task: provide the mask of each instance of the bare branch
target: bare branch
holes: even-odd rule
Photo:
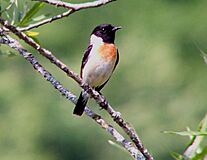
[[[60,0],[33,0],[35,1],[39,1],[44,2],[49,4],[54,5],[58,7],[62,7],[74,10],[76,11],[81,9],[90,8],[101,6],[101,5],[106,4],[110,2],[117,1],[115,0],[98,0],[93,2],[89,2],[77,4],[67,3],[69,2],[64,2]]]
[[[14,39],[9,36],[4,34],[2,38],[0,39],[0,43],[5,44],[9,46],[19,52],[19,54],[25,58],[29,63],[31,63],[35,70],[41,74],[44,78],[45,80],[49,81],[52,86],[57,90],[68,100],[75,104],[76,104],[77,100],[77,97],[65,88],[64,87],[61,83],[54,78],[51,73],[48,72],[35,58],[35,57],[24,48],[21,45],[18,41]],[[114,127],[110,125],[99,115],[94,112],[88,107],[86,107],[84,111],[88,117],[92,118],[98,124],[109,133],[111,134],[113,138],[125,148],[135,160],[145,160],[145,158],[143,156],[132,143],[125,139]],[[1,31],[0,29],[0,33],[2,33]]]
[[[82,79],[75,73],[65,64],[55,57],[52,52],[44,48],[43,48],[32,39],[22,32],[20,32],[17,28],[12,25],[9,24],[8,21],[4,20],[5,19],[0,18],[0,22],[3,26],[7,28],[17,36],[35,49],[41,54],[48,59],[54,64],[67,74],[70,77],[77,82],[80,86],[82,88],[95,99],[97,103],[109,113],[113,119],[127,134],[137,147],[142,154],[144,155],[147,160],[153,160],[153,158],[144,146],[138,136],[134,128],[127,122],[121,117],[120,113],[115,111],[109,103],[104,96],[101,95],[91,87],[88,84],[84,83]]]

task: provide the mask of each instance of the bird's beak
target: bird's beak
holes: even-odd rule
[[[123,28],[120,26],[116,26],[111,30],[113,31],[117,31],[118,30]]]

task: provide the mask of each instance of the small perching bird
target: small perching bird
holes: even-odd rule
[[[119,60],[119,55],[118,50],[115,45],[114,42],[115,38],[115,34],[117,30],[121,29],[121,27],[117,27],[110,24],[101,24],[97,26],[96,26],[94,30],[92,32],[90,38],[90,44],[86,50],[83,57],[82,62],[81,68],[80,75],[84,82],[88,84],[92,87],[97,91],[99,92],[109,80]],[[83,90],[80,95],[76,105],[74,109],[73,114],[79,115],[80,117],[83,113],[85,107],[89,98],[89,95]]]

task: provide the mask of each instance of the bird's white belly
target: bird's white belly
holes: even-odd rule
[[[83,76],[82,76],[84,81],[93,87],[97,87],[105,83],[110,77],[113,71],[114,66],[115,64],[115,60],[110,61],[106,61],[102,58],[99,56],[91,56],[85,66],[83,70]]]

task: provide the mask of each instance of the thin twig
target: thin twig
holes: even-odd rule
[[[54,5],[58,7],[62,7],[75,10],[76,11],[80,10],[81,9],[90,8],[97,7],[110,2],[117,1],[115,0],[99,0],[91,2],[82,3],[78,4],[74,4],[66,2],[64,2],[60,0],[33,0],[35,1],[39,1],[44,2],[49,4]]]
[[[35,70],[41,74],[44,78],[45,80],[49,81],[52,86],[57,90],[68,100],[69,100],[75,104],[76,104],[77,100],[77,97],[65,88],[64,87],[61,83],[54,78],[51,73],[48,72],[35,58],[35,57],[24,48],[21,45],[18,41],[14,39],[9,36],[4,34],[4,36],[0,39],[0,43],[5,44],[9,46],[19,52],[20,55],[24,57],[27,61],[31,63]],[[109,133],[111,134],[113,138],[125,148],[135,160],[145,160],[145,158],[143,156],[132,143],[125,139],[114,127],[110,125],[99,115],[94,112],[88,107],[86,107],[84,111],[88,117],[92,118],[98,124]]]
[[[33,24],[29,24],[28,26],[24,27],[17,27],[19,31],[27,31],[32,29],[37,28],[48,23],[50,23],[56,20],[66,17],[70,15],[76,11],[80,10],[81,9],[91,8],[96,7],[109,3],[113,1],[116,1],[114,0],[98,0],[100,1],[91,2],[80,4],[76,4],[66,3],[72,5],[73,7],[74,5],[76,9],[68,7],[65,8],[69,8],[69,10],[60,14],[54,16],[50,18],[48,18],[46,19]],[[65,2],[60,1],[53,1],[53,4],[57,6],[59,6],[57,5]],[[43,2],[48,3],[49,3],[49,1],[47,2],[43,0],[43,1]],[[42,0],[36,0],[38,1],[42,1]],[[4,31],[8,31],[7,29]]]
[[[64,17],[66,17],[75,12],[74,11],[74,10],[71,9],[58,15],[56,15],[52,17],[38,22],[33,24],[29,24],[28,26],[24,27],[18,27],[19,31],[26,31],[30,30],[34,28],[37,28],[48,23],[50,23],[56,20],[60,19]]]
[[[153,160],[153,158],[144,146],[138,136],[134,128],[127,122],[121,117],[120,113],[115,111],[111,106],[104,96],[101,95],[91,87],[88,84],[84,83],[82,79],[75,73],[65,64],[55,57],[52,52],[44,48],[43,48],[32,39],[22,32],[20,32],[17,28],[12,25],[9,24],[8,21],[4,20],[5,19],[0,18],[0,22],[3,26],[7,28],[17,36],[35,49],[41,54],[48,59],[54,64],[67,74],[70,77],[74,80],[89,94],[95,99],[98,104],[108,112],[116,123],[127,133],[130,138],[134,143],[142,154],[144,155],[147,160]]]

